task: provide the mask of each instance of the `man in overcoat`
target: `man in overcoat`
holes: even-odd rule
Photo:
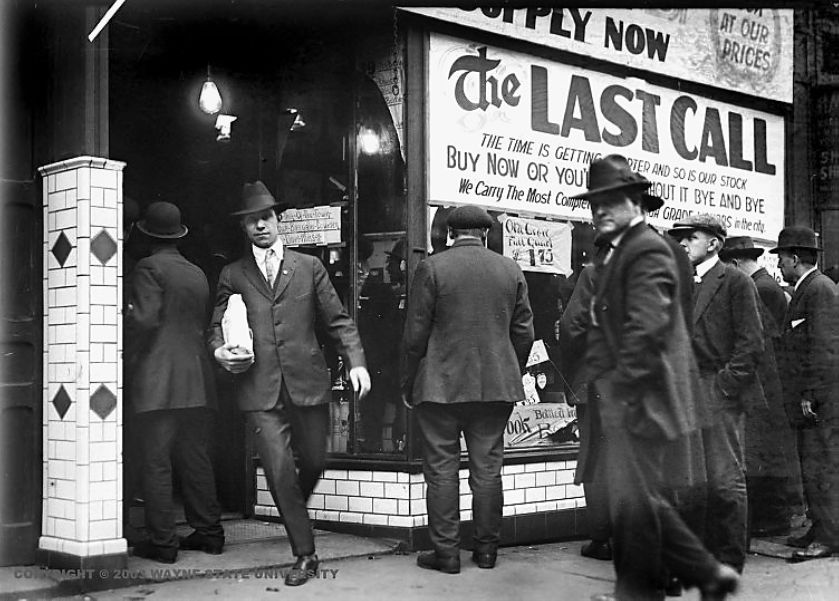
[[[126,371],[130,373],[130,393],[138,427],[137,437],[141,444],[145,516],[149,539],[135,546],[134,554],[167,563],[176,561],[179,545],[175,529],[175,511],[173,499],[173,467],[179,475],[187,521],[196,531],[183,541],[182,548],[203,550],[212,554],[221,553],[224,541],[213,471],[208,448],[216,399],[211,365],[204,341],[205,322],[209,307],[209,288],[203,272],[179,253],[176,243],[187,234],[178,208],[169,202],[155,202],[148,207],[145,218],[135,225],[150,241],[151,255],[140,260],[134,268],[127,295],[126,334],[133,342],[126,346]]]
[[[701,398],[697,399],[700,411],[707,480],[707,497],[705,543],[717,559],[742,572],[747,552],[748,507],[745,474],[745,411],[765,403],[762,387],[757,376],[757,368],[764,350],[764,342],[757,290],[750,278],[735,268],[720,262],[718,255],[726,237],[726,230],[716,217],[706,214],[696,214],[673,226],[669,233],[679,239],[696,270],[695,302],[693,316],[694,325],[692,337],[694,352],[700,373]]]
[[[781,231],[777,247],[769,251],[778,254],[778,265],[784,280],[795,288],[784,321],[779,362],[785,400],[800,432],[800,453],[805,496],[812,522],[810,532],[790,542],[805,548],[793,553],[792,561],[800,561],[828,557],[839,550],[839,409],[839,392],[837,388],[839,319],[835,284],[817,269],[817,259],[820,248],[814,230],[804,226],[789,226]]]
[[[615,595],[618,601],[664,599],[662,576],[667,571],[688,586],[699,586],[704,599],[722,599],[737,588],[738,578],[734,570],[717,562],[681,519],[661,488],[664,455],[667,444],[695,428],[694,392],[690,343],[682,311],[675,256],[666,241],[645,224],[641,195],[651,183],[631,170],[624,156],[612,155],[591,162],[588,191],[580,196],[589,201],[598,235],[609,238],[611,247],[604,258],[590,306],[591,320],[586,352],[590,381],[587,400],[606,441],[596,461],[604,462],[612,527],[614,561],[617,578]]]
[[[402,391],[407,404],[412,405],[422,437],[423,469],[427,486],[426,498],[429,534],[434,550],[417,556],[418,566],[453,574],[460,571],[459,538],[459,500],[460,432],[464,434],[469,460],[469,485],[473,495],[474,561],[481,568],[495,567],[502,519],[503,499],[501,475],[504,445],[504,432],[514,403],[525,399],[521,377],[534,338],[533,319],[525,278],[517,263],[486,248],[485,239],[494,221],[485,210],[472,205],[454,208],[447,221],[454,244],[447,251],[428,258],[418,265],[411,287],[403,343]]]
[[[325,359],[315,334],[315,322],[319,321],[349,368],[349,379],[362,399],[371,387],[358,331],[343,306],[322,263],[316,258],[284,248],[279,235],[277,203],[262,181],[244,185],[241,208],[235,212],[251,245],[243,257],[223,268],[219,278],[209,344],[218,363],[235,375],[236,400],[254,431],[257,448],[273,498],[281,514],[296,561],[284,580],[287,586],[302,585],[317,573],[319,564],[306,504],[323,471],[326,457],[326,441],[330,431],[328,403],[331,399],[331,383]],[[253,355],[224,340],[222,321],[231,294],[241,295],[247,310],[247,320],[253,335]]]
[[[776,351],[787,306],[786,296],[778,283],[756,260],[763,254],[763,248],[755,247],[751,236],[727,237],[719,255],[720,259],[751,277],[757,288],[764,334],[765,350],[757,367],[766,400],[765,404],[751,406],[746,414],[745,438],[747,487],[749,512],[749,532],[751,536],[776,536],[789,534],[793,505],[800,496],[800,472],[794,432],[791,428],[783,407],[783,398],[776,360]]]

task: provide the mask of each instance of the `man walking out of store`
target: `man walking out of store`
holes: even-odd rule
[[[746,468],[749,514],[749,535],[758,537],[787,535],[790,529],[793,505],[801,500],[799,464],[794,435],[784,410],[782,390],[776,360],[776,352],[787,307],[787,300],[781,287],[769,273],[756,262],[764,250],[755,246],[750,236],[727,237],[719,256],[721,260],[737,268],[753,280],[758,292],[765,339],[765,350],[758,366],[758,373],[766,400],[763,406],[753,405],[746,415],[745,436]]]
[[[800,452],[805,496],[813,526],[804,536],[792,539],[790,543],[804,548],[793,553],[792,562],[828,557],[839,550],[839,408],[839,396],[837,371],[839,322],[835,284],[817,269],[817,255],[821,251],[814,231],[804,226],[790,226],[781,231],[777,247],[769,251],[778,254],[778,265],[785,281],[795,288],[787,311],[782,333],[779,363],[788,413],[800,429]]]
[[[149,240],[151,255],[137,262],[127,292],[126,332],[131,344],[126,344],[126,370],[130,375],[132,405],[137,417],[137,437],[141,444],[142,472],[146,525],[150,540],[136,544],[133,554],[166,563],[173,563],[177,558],[179,543],[176,533],[173,494],[173,466],[180,479],[186,519],[195,532],[180,542],[181,549],[199,549],[211,554],[221,554],[225,539],[220,520],[221,514],[209,452],[213,410],[216,402],[211,363],[203,340],[207,313],[210,305],[208,283],[202,271],[180,254],[176,244],[189,232],[182,224],[180,210],[169,202],[155,202],[148,207],[145,218],[135,225]]]
[[[674,225],[669,234],[679,239],[696,271],[693,340],[693,347],[700,374],[701,397],[698,401],[705,455],[708,494],[706,514],[705,544],[718,560],[742,572],[747,552],[747,495],[745,473],[744,413],[751,407],[762,406],[766,401],[756,373],[764,348],[763,330],[756,287],[750,278],[735,268],[721,262],[718,256],[726,237],[726,230],[716,217],[706,214],[698,214]]]
[[[273,498],[282,516],[296,562],[286,576],[285,585],[300,586],[317,573],[319,564],[307,508],[307,502],[324,469],[329,425],[330,380],[324,357],[315,334],[315,322],[319,321],[350,368],[349,379],[362,399],[371,387],[358,331],[341,303],[321,262],[316,258],[283,248],[278,229],[277,202],[261,181],[244,185],[241,209],[232,214],[241,218],[242,227],[252,245],[244,257],[222,269],[219,279],[210,343],[217,362],[231,373],[238,374],[235,385],[239,408],[244,411],[255,435],[256,445]],[[253,354],[224,340],[221,323],[232,294],[241,295],[247,310],[247,320],[253,334]]]
[[[480,568],[494,568],[502,520],[503,498],[501,475],[505,429],[514,402],[525,400],[521,377],[534,337],[533,320],[525,277],[516,263],[485,248],[485,239],[494,221],[486,211],[473,205],[454,209],[446,222],[454,242],[450,249],[420,262],[412,283],[403,342],[402,390],[406,404],[416,407],[415,414],[423,439],[423,467],[427,489],[426,499],[429,533],[434,550],[417,556],[418,566],[451,574],[460,572],[459,535],[459,498],[460,436],[463,432],[469,458],[474,534],[473,560]]]

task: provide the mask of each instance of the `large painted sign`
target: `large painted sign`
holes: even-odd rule
[[[435,18],[476,28],[561,50],[716,87],[788,103],[792,103],[793,45],[793,11],[789,9],[750,8],[688,9],[647,8],[633,9],[599,9],[534,7],[520,8],[505,7],[455,8],[422,7],[403,9]]]
[[[696,212],[714,213],[727,225],[730,235],[747,235],[767,241],[775,240],[783,224],[784,178],[784,117],[632,79],[590,71],[499,48],[435,34],[430,39],[428,71],[428,200],[435,205],[474,204],[523,216],[536,215],[573,220],[590,220],[588,203],[575,197],[587,188],[588,168],[591,160],[614,152],[628,157],[633,168],[654,182],[653,192],[663,198],[666,204],[649,218],[654,225],[666,227]]]

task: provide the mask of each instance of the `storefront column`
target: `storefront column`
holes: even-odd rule
[[[124,567],[127,561],[127,546],[122,530],[122,317],[120,312],[122,287],[122,188],[124,163],[96,157],[81,156],[39,168],[43,181],[44,241],[43,255],[44,333],[43,439],[43,519],[38,555],[39,563],[55,568],[92,569]]]

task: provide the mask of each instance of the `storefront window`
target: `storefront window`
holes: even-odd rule
[[[399,381],[399,356],[406,306],[407,269],[404,164],[400,137],[401,123],[396,123],[401,112],[402,97],[399,81],[399,55],[392,47],[392,41],[384,37],[378,45],[374,43],[363,49],[371,58],[363,63],[365,69],[357,74],[356,88],[358,96],[356,121],[357,143],[358,293],[357,298],[357,321],[371,376],[372,391],[354,410],[355,452],[403,455],[407,442],[407,413],[401,401]]]

